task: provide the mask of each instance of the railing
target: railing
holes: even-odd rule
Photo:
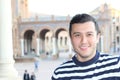
[[[36,17],[24,18],[20,18],[18,19],[22,22],[28,22],[41,21],[63,21],[70,20],[72,18],[69,16],[34,16]]]

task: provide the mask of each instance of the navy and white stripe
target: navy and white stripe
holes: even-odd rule
[[[96,53],[96,54],[94,58],[89,61],[85,62],[79,62],[76,58],[75,56],[70,60],[62,64],[57,68],[56,68],[52,77],[52,80],[120,80],[120,57],[118,56],[114,56],[110,55],[97,52]]]

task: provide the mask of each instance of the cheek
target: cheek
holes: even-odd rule
[[[96,44],[100,41],[98,40],[100,39],[96,38],[92,40],[91,43]]]
[[[80,41],[78,39],[74,39],[74,37],[71,41],[73,45],[74,47],[74,45],[78,45]]]

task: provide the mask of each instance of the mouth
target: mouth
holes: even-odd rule
[[[88,48],[88,46],[81,46],[80,49],[83,50],[87,50]]]

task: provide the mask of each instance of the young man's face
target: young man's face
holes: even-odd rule
[[[71,41],[74,49],[77,54],[77,56],[78,60],[83,61],[81,62],[87,61],[94,57],[96,53],[96,50],[97,44],[99,40],[100,34],[97,35],[97,31],[95,30],[95,26],[93,22],[89,21],[90,22],[81,23],[77,23],[72,25],[71,36]]]

